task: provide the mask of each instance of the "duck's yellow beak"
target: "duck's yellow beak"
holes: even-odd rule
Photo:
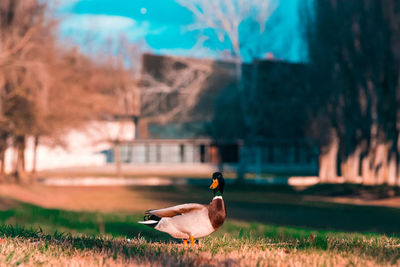
[[[213,183],[211,184],[209,188],[212,189],[214,189],[218,187],[218,180],[217,179],[213,179]]]

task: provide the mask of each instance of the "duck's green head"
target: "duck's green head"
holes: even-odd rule
[[[210,187],[210,189],[212,189],[214,193],[214,195],[222,194],[224,189],[224,180],[223,176],[221,172],[215,172],[214,174],[213,172],[212,181],[213,181]]]

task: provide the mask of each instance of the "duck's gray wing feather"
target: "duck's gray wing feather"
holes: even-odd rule
[[[166,208],[150,210],[146,211],[146,214],[151,214],[160,217],[173,217],[177,215],[187,214],[188,213],[206,208],[206,206],[201,204],[191,203],[187,204],[184,204],[170,207]]]

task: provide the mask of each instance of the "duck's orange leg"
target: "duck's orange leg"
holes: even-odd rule
[[[195,245],[195,240],[193,236],[190,236],[191,245],[193,245],[191,246]]]
[[[189,246],[188,245],[188,243],[187,239],[183,239],[184,248],[185,247]]]

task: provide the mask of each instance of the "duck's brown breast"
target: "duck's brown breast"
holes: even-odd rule
[[[215,230],[216,229],[217,229],[223,224],[226,217],[226,210],[224,201],[220,198],[216,198],[211,202],[208,208],[208,214],[211,224]]]

